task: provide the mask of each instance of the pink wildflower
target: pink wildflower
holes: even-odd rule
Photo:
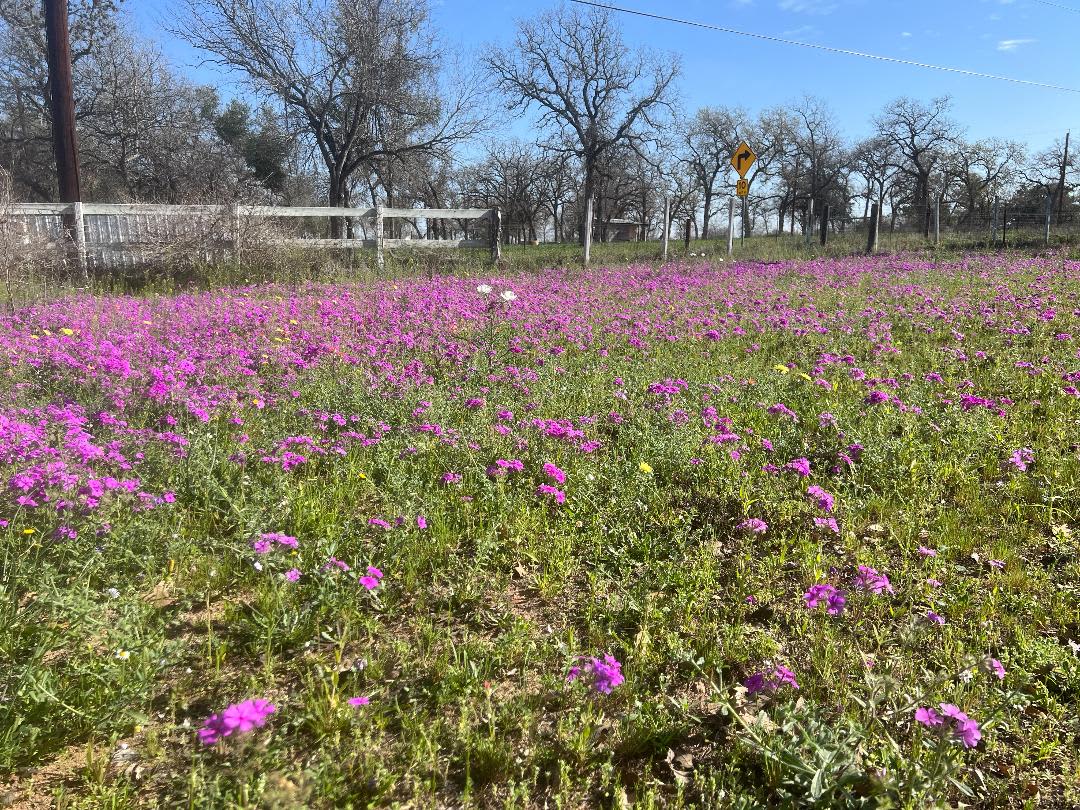
[[[543,470],[546,475],[557,483],[561,484],[565,483],[566,473],[554,464],[549,462],[543,465]]]
[[[276,712],[276,707],[265,700],[257,698],[228,706],[221,714],[214,714],[207,718],[199,732],[199,737],[203,744],[212,744],[225,737],[247,733],[255,728],[263,726],[270,714]]]
[[[541,496],[546,495],[553,497],[557,504],[562,504],[565,502],[566,496],[564,492],[553,486],[546,484],[542,484],[537,487],[536,494]]]

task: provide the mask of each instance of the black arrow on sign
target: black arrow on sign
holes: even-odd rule
[[[744,152],[737,154],[736,158],[737,162],[737,170],[741,172],[742,170],[742,165],[744,160],[750,161],[751,156],[751,152],[748,150],[744,151]]]

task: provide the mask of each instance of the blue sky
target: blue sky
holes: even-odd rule
[[[1080,95],[849,57],[628,16],[622,20],[627,43],[679,54],[683,64],[682,99],[688,109],[717,104],[742,105],[752,111],[812,93],[828,101],[849,138],[867,135],[872,117],[889,100],[901,94],[926,99],[946,93],[954,98],[954,117],[967,127],[969,137],[1006,137],[1040,149],[1070,129],[1080,133]],[[1080,0],[1053,0],[1076,11],[1028,0],[688,0],[622,0],[616,5],[774,36],[1066,86],[1080,89],[1080,59],[1076,58],[1080,19]],[[513,38],[515,20],[551,6],[550,0],[432,0],[434,20],[447,45],[467,58],[491,42],[507,43]],[[226,96],[235,91],[233,81],[212,66],[199,65],[200,55],[170,37],[161,24],[168,0],[127,0],[125,6],[140,33],[158,42],[166,57],[195,81],[223,86]],[[508,124],[513,134],[527,135],[527,123]]]

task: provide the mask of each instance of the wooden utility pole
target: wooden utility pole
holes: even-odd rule
[[[67,0],[44,0],[44,9],[48,58],[52,128],[60,202],[72,203],[81,202],[75,124],[75,115],[68,24]]]
[[[1065,190],[1065,181],[1068,156],[1070,132],[1066,132],[1063,157],[1059,177],[1058,196],[1057,225],[1061,226],[1063,219],[1063,205]]]

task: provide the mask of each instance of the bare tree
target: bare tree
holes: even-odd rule
[[[611,11],[593,7],[585,11],[564,6],[518,23],[518,34],[513,48],[494,48],[484,61],[512,110],[540,109],[540,125],[561,136],[550,148],[569,148],[581,163],[583,174],[583,201],[594,197],[597,171],[606,154],[618,145],[638,145],[660,125],[662,115],[670,110],[679,64],[676,56],[659,57],[642,50],[632,51],[626,46]],[[582,236],[590,225],[583,224]]]
[[[807,199],[814,201],[816,207],[822,204],[836,204],[838,194],[846,190],[846,180],[851,161],[832,112],[824,102],[811,96],[805,96],[799,103],[792,106],[791,116],[795,126],[792,144],[796,162],[802,169],[801,181]]]
[[[780,195],[793,207],[797,198],[797,171],[792,174],[788,171],[795,148],[795,122],[789,111],[783,107],[774,107],[761,112],[744,131],[744,140],[753,145],[758,158],[746,176],[755,201],[771,196],[765,191],[773,178],[779,178],[787,187],[786,192]],[[748,216],[743,218],[743,234],[750,235],[752,231],[752,221]],[[783,216],[781,207],[781,228]]]
[[[427,0],[314,0],[302,4],[270,0],[185,0],[186,17],[175,22],[173,32],[194,46],[210,53],[214,62],[241,74],[256,94],[277,99],[304,130],[327,173],[329,205],[349,205],[353,177],[359,170],[374,171],[377,165],[412,153],[443,151],[476,134],[483,122],[475,104],[478,86],[459,75],[451,90],[439,85],[442,62],[430,24]],[[393,183],[385,189],[392,198]]]
[[[703,239],[708,239],[714,199],[718,191],[717,184],[727,173],[730,167],[730,158],[743,138],[744,122],[752,120],[744,108],[703,107],[681,129],[681,145],[687,169],[700,189],[703,203],[701,235]]]
[[[991,198],[1004,193],[1016,177],[1018,168],[1023,166],[1025,159],[1025,149],[1020,143],[998,139],[986,139],[971,143],[958,141],[943,171],[946,177],[951,177],[959,188],[961,196],[959,202],[965,207],[964,219],[970,221],[973,215],[987,212]]]
[[[897,171],[896,149],[892,141],[881,136],[873,136],[856,144],[851,151],[852,170],[862,176],[865,186],[865,200],[863,217],[868,218],[870,214],[870,207],[873,202],[877,202],[879,206],[879,215],[885,199],[887,189],[891,186]]]
[[[1056,221],[1058,225],[1062,224],[1062,216],[1070,191],[1075,184],[1077,175],[1080,170],[1080,162],[1077,158],[1076,149],[1071,150],[1066,156],[1064,141],[1058,138],[1051,146],[1032,155],[1022,173],[1024,180],[1036,186],[1053,197],[1057,204],[1058,216]]]
[[[549,167],[538,147],[516,140],[511,140],[505,143],[489,143],[483,159],[469,171],[470,197],[485,206],[498,206],[504,213],[503,237],[508,244],[514,236],[522,243],[536,239],[539,222],[547,208],[545,196],[545,182]]]
[[[913,192],[913,202],[917,215],[917,220],[925,236],[929,235],[930,176],[944,160],[960,136],[960,129],[947,115],[952,101],[947,97],[935,98],[928,105],[903,96],[888,105],[874,121],[877,133],[895,147],[898,159],[897,166],[900,173],[910,180]]]

